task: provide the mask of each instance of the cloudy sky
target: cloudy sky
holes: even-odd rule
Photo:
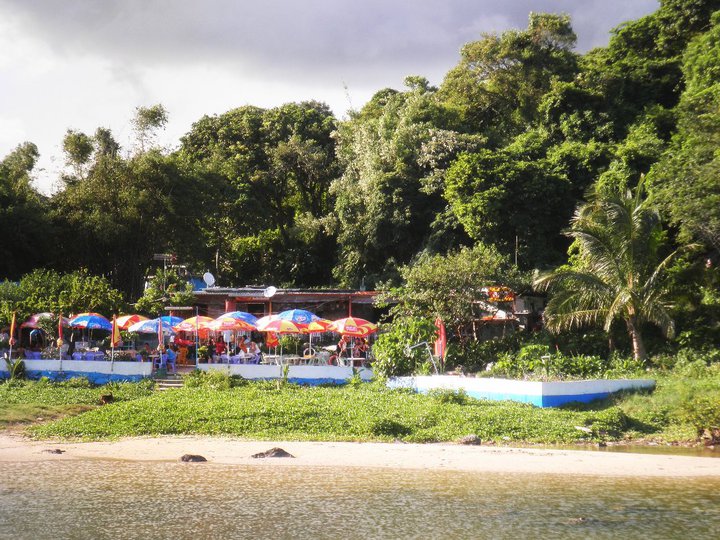
[[[401,88],[405,75],[423,75],[436,85],[456,62],[461,45],[486,33],[526,27],[529,11],[565,12],[571,15],[581,51],[607,44],[610,29],[627,20],[638,18],[657,9],[658,0],[145,0],[0,0],[0,158],[24,140],[38,145],[42,157],[36,175],[38,186],[48,192],[63,165],[61,142],[67,128],[93,133],[98,126],[110,127],[121,144],[128,146],[132,133],[129,121],[136,107],[162,103],[170,112],[170,122],[160,142],[172,149],[191,124],[205,114],[217,114],[248,103],[269,108],[290,101],[314,99],[328,103],[340,118],[350,108],[360,108],[374,92],[387,86]]]

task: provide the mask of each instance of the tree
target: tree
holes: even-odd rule
[[[507,255],[518,250],[518,261],[521,267],[527,268],[556,263],[562,256],[567,247],[559,233],[568,220],[575,199],[571,182],[562,172],[557,170],[544,158],[546,142],[542,134],[533,131],[519,137],[508,147],[495,151],[490,150],[461,154],[450,167],[446,175],[444,196],[453,212],[469,236],[475,241],[495,246]]]
[[[0,162],[0,278],[17,279],[24,273],[52,259],[54,248],[54,229],[48,218],[47,200],[33,188],[31,174],[39,156],[37,148],[33,143],[24,143],[16,148]]]
[[[385,296],[395,302],[389,312],[395,317],[419,317],[432,321],[439,316],[450,328],[460,328],[479,316],[476,302],[488,300],[487,287],[500,285],[515,288],[522,286],[523,278],[507,256],[503,256],[495,247],[480,244],[470,248],[464,248],[446,255],[422,253],[413,263],[402,267],[400,271],[403,279],[402,285],[389,291]]]
[[[501,34],[485,34],[481,40],[463,45],[460,63],[447,74],[439,92],[446,105],[457,113],[465,130],[484,133],[493,145],[505,144],[511,138],[526,129],[527,124],[537,119],[539,103],[554,81],[569,81],[576,75],[578,56],[572,52],[576,39],[568,16],[531,12],[527,29],[519,31],[508,31]]]
[[[191,306],[194,300],[192,284],[182,278],[175,269],[170,268],[166,270],[158,269],[146,288],[142,296],[137,302],[135,307],[137,312],[153,316],[161,314],[166,306]]]
[[[712,20],[712,27],[708,32],[699,36],[690,44],[684,57],[683,69],[686,85],[677,108],[678,129],[667,152],[655,164],[649,174],[652,197],[668,216],[672,224],[678,228],[682,239],[702,242],[710,250],[720,251],[720,156],[717,151],[720,141],[720,13],[716,13]]]
[[[674,323],[668,312],[668,266],[681,250],[677,250],[661,259],[663,232],[659,215],[643,197],[643,183],[633,193],[629,190],[619,194],[600,192],[576,210],[567,235],[575,240],[574,247],[578,252],[573,265],[560,268],[537,278],[534,285],[541,290],[551,290],[553,294],[545,309],[546,325],[552,332],[600,323],[608,334],[615,320],[624,320],[632,342],[633,354],[636,359],[646,359],[646,349],[642,335],[643,325],[648,322],[659,326],[666,336],[671,337],[674,331]]]

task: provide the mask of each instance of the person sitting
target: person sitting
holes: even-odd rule
[[[354,356],[358,357],[367,358],[367,353],[369,349],[369,345],[366,338],[361,338],[356,341],[354,352]]]
[[[256,364],[260,363],[261,350],[256,342],[250,341],[247,345],[247,353],[251,356],[246,363],[252,364]]]
[[[237,352],[240,353],[247,353],[248,351],[248,343],[246,340],[245,336],[240,336],[238,337],[237,348]]]
[[[215,352],[220,358],[226,351],[226,346],[224,341],[222,337],[219,337],[216,343],[215,344]]]

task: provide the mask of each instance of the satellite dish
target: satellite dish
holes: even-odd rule
[[[215,279],[213,275],[209,272],[206,272],[203,276],[203,281],[205,282],[208,287],[212,287],[215,283]]]
[[[272,286],[270,286],[265,289],[263,293],[266,298],[270,298],[274,296],[275,295],[277,291],[276,287]]]

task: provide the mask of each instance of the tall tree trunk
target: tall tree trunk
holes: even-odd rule
[[[646,352],[644,343],[635,317],[631,317],[627,322],[628,329],[632,342],[634,359],[644,361],[646,357]]]

